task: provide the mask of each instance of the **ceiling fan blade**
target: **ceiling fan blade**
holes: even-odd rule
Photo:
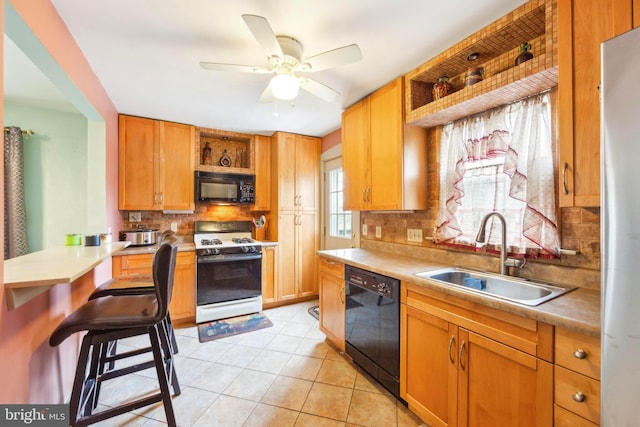
[[[259,98],[259,102],[262,103],[269,103],[275,100],[275,98],[271,90],[270,85],[269,83]]]
[[[362,55],[360,49],[357,44],[350,45],[334,49],[305,59],[303,63],[308,65],[308,69],[304,69],[302,70],[312,72],[348,64],[362,60]]]
[[[208,62],[200,62],[200,66],[204,69],[208,70],[225,71],[239,72],[254,73],[265,74],[273,72],[273,70],[271,70],[255,66],[242,65],[234,64],[218,63]]]
[[[320,98],[329,102],[335,102],[341,94],[335,90],[329,87],[314,80],[307,78],[299,78],[300,87],[306,91]]]
[[[241,16],[251,32],[260,45],[269,60],[273,57],[283,58],[283,53],[276,36],[267,20],[264,17],[246,14]]]

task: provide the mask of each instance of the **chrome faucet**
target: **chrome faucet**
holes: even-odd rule
[[[485,235],[486,223],[490,217],[495,216],[500,220],[502,228],[502,234],[500,258],[500,274],[504,275],[508,275],[508,267],[522,267],[524,264],[524,260],[507,259],[506,230],[506,221],[502,214],[495,212],[491,212],[483,217],[476,238],[476,242],[481,243],[485,243],[486,239]]]

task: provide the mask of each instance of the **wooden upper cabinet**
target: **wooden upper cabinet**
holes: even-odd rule
[[[345,209],[354,210],[381,210],[426,209],[426,183],[427,179],[426,154],[426,130],[419,127],[405,125],[403,118],[403,78],[398,78],[346,110],[343,114],[342,141],[343,168],[345,179]]]
[[[195,128],[191,126],[169,122],[161,122],[161,155],[160,168],[161,196],[160,202],[163,210],[194,210],[194,171],[195,165],[194,152]]]
[[[296,210],[307,210],[314,211],[318,209],[319,191],[319,161],[322,141],[318,138],[282,132],[277,132],[273,137],[272,165],[278,175],[272,175],[274,180],[273,189],[279,210],[289,211]]]
[[[255,164],[255,174],[256,178],[255,185],[255,203],[250,206],[252,211],[270,211],[271,187],[271,138],[266,136],[256,135],[254,138]]]
[[[119,115],[119,210],[194,210],[194,184],[193,173],[195,165],[194,154],[195,128],[192,126],[137,117]]]
[[[632,28],[633,22],[633,2],[640,3],[638,0],[558,0],[558,50],[559,77],[558,96],[559,178],[560,207],[581,206],[600,206],[600,109],[599,92],[601,63],[600,56],[600,47],[601,43]]]
[[[119,120],[119,210],[151,210],[156,209],[157,195],[159,184],[159,151],[160,129],[159,122],[154,120],[142,118],[125,116],[120,115]]]
[[[369,99],[367,98],[350,107],[342,113],[342,165],[344,173],[344,209],[361,211],[369,209],[366,200],[366,193],[370,180],[370,150],[369,137],[370,133],[369,124]]]

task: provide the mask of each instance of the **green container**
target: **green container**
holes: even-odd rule
[[[82,235],[80,234],[67,234],[65,237],[65,245],[70,246],[82,245]]]

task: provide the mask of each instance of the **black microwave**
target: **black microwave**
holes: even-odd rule
[[[214,203],[251,204],[255,202],[255,175],[244,174],[219,173],[200,171],[195,171],[195,198],[196,202],[205,203]]]

